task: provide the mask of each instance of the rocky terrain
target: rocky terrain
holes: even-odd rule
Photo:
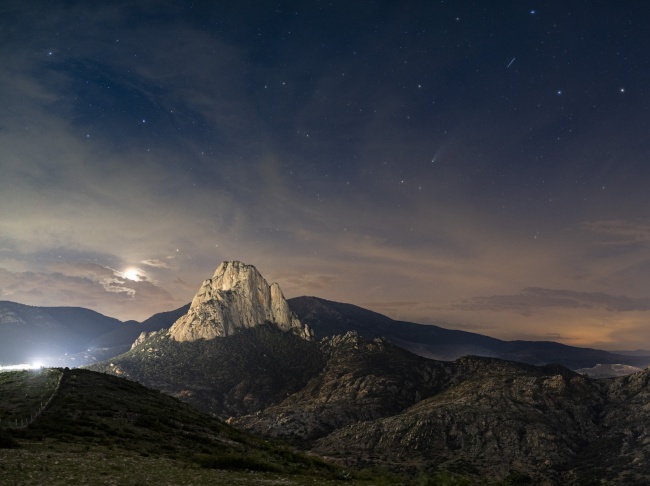
[[[536,367],[489,358],[467,357],[451,363],[429,360],[412,355],[384,341],[368,342],[350,333],[321,343],[329,358],[323,371],[301,390],[277,404],[255,413],[233,419],[232,424],[253,432],[291,440],[312,451],[350,466],[361,467],[380,464],[399,470],[411,470],[421,467],[444,470],[481,477],[503,479],[515,475],[530,477],[534,483],[563,483],[571,478],[565,473],[575,468],[574,457],[600,435],[601,411],[607,401],[606,386],[561,367]]]

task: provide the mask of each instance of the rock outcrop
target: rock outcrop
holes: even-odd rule
[[[147,340],[158,334],[160,332],[166,330],[163,330],[159,331],[143,331],[134,342],[131,347],[132,350]]]
[[[176,321],[169,331],[170,337],[177,341],[195,341],[201,339],[211,339],[233,335],[237,329],[250,328],[265,323],[272,323],[284,332],[290,331],[306,339],[311,339],[313,335],[307,326],[303,325],[289,307],[277,283],[268,284],[254,266],[237,261],[221,263],[212,278],[205,281],[194,298],[187,314]]]

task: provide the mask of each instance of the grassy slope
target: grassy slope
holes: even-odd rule
[[[146,484],[156,482],[164,484],[266,484],[320,484],[334,481],[346,473],[316,458],[296,453],[288,447],[262,440],[235,430],[222,422],[198,411],[180,401],[127,380],[86,370],[75,369],[64,373],[58,395],[40,418],[27,429],[1,431],[2,436],[12,435],[20,448],[0,448],[0,484]],[[13,380],[6,380],[0,387],[1,402],[5,404],[5,390],[17,389],[17,374]],[[30,376],[23,374],[24,382],[30,382]]]
[[[53,393],[59,381],[61,374],[60,370],[50,369],[31,371],[24,370],[18,371],[0,372],[0,387],[2,391],[0,403],[0,419],[3,424],[8,421],[27,419],[38,411],[42,404],[46,403]]]

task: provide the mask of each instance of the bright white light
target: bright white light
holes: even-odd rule
[[[39,362],[35,362],[30,364],[30,369],[34,370],[35,369],[39,369],[44,366]]]
[[[143,275],[143,271],[137,268],[133,267],[129,268],[128,267],[125,271],[121,272],[121,276],[129,280],[136,281],[136,282],[142,280],[141,276]]]

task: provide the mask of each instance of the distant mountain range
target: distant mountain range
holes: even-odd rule
[[[435,325],[426,325],[394,320],[381,314],[349,304],[338,303],[315,297],[299,297],[288,300],[290,306],[300,319],[311,328],[317,338],[344,334],[349,331],[356,331],[360,336],[370,339],[381,337],[387,338],[390,342],[421,356],[441,360],[453,360],[468,355],[492,357],[536,365],[543,365],[551,363],[561,364],[571,369],[590,368],[600,364],[622,364],[643,368],[650,365],[650,353],[644,355],[639,352],[620,352],[616,354],[601,350],[571,346],[549,341],[505,341],[470,332],[446,329]]]
[[[0,301],[0,364],[13,364],[31,362],[52,356],[63,356],[67,353],[81,352],[89,342],[99,336],[116,330],[122,326],[128,325],[116,319],[108,317],[88,309],[72,307],[34,307],[6,301]]]
[[[394,344],[423,357],[441,360],[452,360],[469,355],[493,357],[537,365],[557,363],[575,370],[579,369],[586,372],[598,365],[620,364],[642,369],[650,365],[650,351],[621,351],[614,353],[596,349],[576,347],[548,341],[505,341],[475,333],[446,329],[441,327],[394,320],[386,316],[354,305],[334,302],[319,298],[305,296],[287,300],[289,307],[301,322],[307,325],[318,339],[354,331],[364,338],[384,337]],[[178,319],[187,314],[190,303],[171,311],[156,314],[142,322],[132,321],[122,322],[85,308],[69,307],[36,307],[0,300],[0,365],[37,362],[53,366],[82,366],[105,360],[126,352],[142,332],[152,332],[171,327]],[[606,368],[600,368],[597,373],[600,377]]]
[[[9,365],[25,363],[37,363],[48,366],[80,366],[103,360],[127,351],[142,331],[154,331],[166,326],[188,311],[189,304],[173,311],[157,314],[142,322],[132,321],[123,322],[88,309],[77,307],[35,307],[7,301],[0,301],[0,365]]]

